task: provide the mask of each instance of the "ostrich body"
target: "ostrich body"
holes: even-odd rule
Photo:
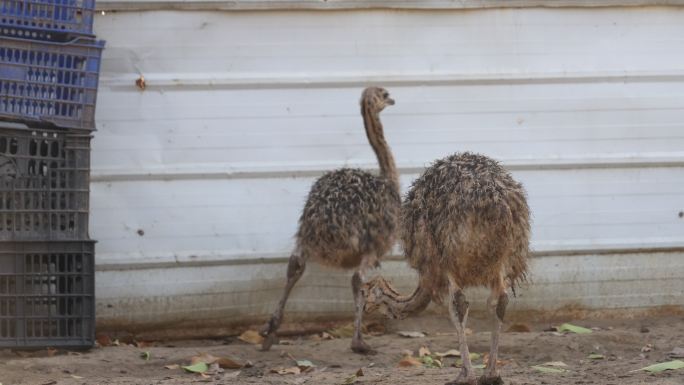
[[[347,269],[356,269],[352,279],[355,308],[354,332],[351,348],[356,353],[369,353],[372,349],[362,340],[361,324],[365,300],[361,293],[361,289],[366,280],[366,271],[378,265],[380,260],[391,248],[394,242],[401,202],[398,177],[394,160],[385,138],[379,114],[386,106],[394,104],[387,91],[377,87],[369,87],[362,93],[361,110],[367,137],[377,157],[380,168],[380,176],[357,169],[341,169],[327,173],[315,182],[309,194],[299,222],[295,249],[290,258],[287,270],[287,281],[283,295],[269,322],[262,328],[261,333],[265,338],[262,346],[262,350],[268,350],[275,340],[275,335],[283,317],[283,310],[290,292],[305,270],[306,262],[311,258],[324,265]]]
[[[485,286],[492,291],[486,303],[495,317],[488,365],[480,384],[502,384],[496,367],[499,335],[508,301],[507,290],[525,279],[529,252],[530,216],[524,189],[499,163],[485,156],[469,153],[460,153],[435,161],[412,185],[402,205],[400,224],[401,240],[408,263],[420,273],[419,292],[428,293],[437,301],[447,294],[450,317],[458,332],[463,368],[457,380],[449,384],[472,384],[476,382],[469,354],[465,333],[469,305],[463,291],[466,287]],[[400,297],[383,278],[379,277],[364,285],[364,294],[367,298],[366,311],[377,309],[391,317],[400,318],[407,314],[406,308],[415,308],[416,294],[411,297]]]

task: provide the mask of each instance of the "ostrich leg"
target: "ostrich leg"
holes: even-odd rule
[[[493,315],[493,328],[491,338],[491,345],[488,364],[484,374],[479,381],[479,385],[502,385],[503,383],[496,366],[497,365],[499,336],[508,301],[508,296],[503,281],[502,277],[492,286],[490,296],[488,300],[488,307]]]
[[[455,381],[447,383],[446,385],[476,385],[476,378],[471,363],[469,350],[467,344],[465,332],[469,306],[464,293],[459,285],[450,277],[449,282],[449,291],[450,295],[449,304],[449,311],[452,322],[457,329],[461,356],[463,363],[463,367],[461,372]]]
[[[267,324],[262,327],[260,333],[264,338],[262,345],[262,350],[266,351],[269,350],[276,339],[276,333],[282,321],[284,308],[290,293],[292,289],[305,271],[306,260],[297,254],[292,254],[289,260],[287,271],[287,282],[284,291],[276,309]]]
[[[374,354],[375,352],[368,344],[363,341],[362,330],[362,320],[365,304],[365,297],[362,295],[361,290],[363,285],[366,281],[366,272],[372,264],[371,261],[377,261],[377,257],[373,256],[365,256],[363,257],[359,268],[352,277],[352,286],[355,308],[354,330],[354,334],[352,339],[351,348],[355,353],[364,354]]]

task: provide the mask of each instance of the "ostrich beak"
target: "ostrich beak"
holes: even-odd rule
[[[386,104],[389,105],[394,105],[395,103],[394,99],[390,98],[387,98],[386,100]]]

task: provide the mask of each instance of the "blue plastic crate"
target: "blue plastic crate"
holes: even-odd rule
[[[100,63],[104,42],[88,38],[78,38],[67,43],[24,40],[0,36],[0,119],[16,121],[35,125],[39,124],[52,125],[56,127],[93,130]]]
[[[0,0],[0,26],[4,35],[8,36],[47,40],[56,40],[65,34],[92,34],[92,30],[95,8],[95,0]]]

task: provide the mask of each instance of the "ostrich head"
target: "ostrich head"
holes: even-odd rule
[[[376,311],[391,319],[400,319],[405,317],[401,315],[401,310],[395,308],[397,300],[400,295],[395,289],[393,289],[390,283],[382,277],[378,276],[369,281],[363,285],[361,293],[365,299],[364,312],[369,313]]]
[[[395,104],[395,101],[389,96],[389,92],[383,88],[377,87],[372,86],[365,89],[362,94],[361,103],[362,107],[366,107],[372,111],[378,113],[382,111],[386,106],[393,105]]]

